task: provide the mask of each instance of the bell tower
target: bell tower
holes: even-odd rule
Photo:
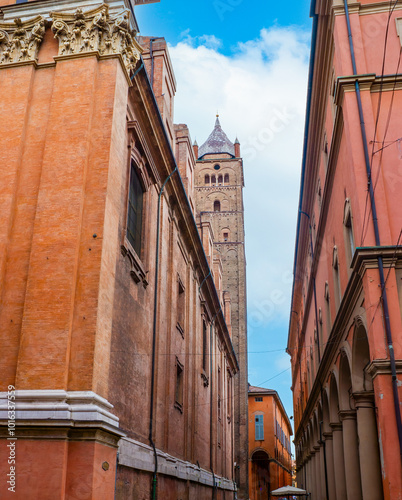
[[[223,292],[229,292],[231,301],[231,323],[232,341],[240,369],[235,379],[234,416],[235,477],[239,492],[239,499],[248,498],[248,435],[247,410],[248,400],[247,337],[246,279],[245,240],[243,194],[244,183],[243,161],[240,155],[240,144],[237,137],[234,144],[230,141],[220,125],[219,115],[217,115],[214,129],[204,144],[199,147],[195,142],[194,150],[197,160],[195,173],[196,219],[201,223],[209,222],[212,226],[214,249],[221,257],[223,270]]]

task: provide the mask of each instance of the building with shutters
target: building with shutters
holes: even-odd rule
[[[294,407],[297,484],[308,491],[312,500],[402,500],[402,428],[401,415],[402,385],[402,216],[400,197],[402,186],[400,141],[402,120],[401,61],[402,5],[397,2],[379,1],[313,0],[311,4],[313,30],[307,110],[294,266],[294,277],[289,329],[288,348],[292,364],[292,384]]]
[[[256,500],[271,499],[270,492],[283,486],[292,485],[292,467],[290,438],[293,434],[291,424],[277,392],[273,390],[256,387],[249,385],[248,392],[249,461],[249,500]]]
[[[185,498],[226,500],[234,498],[234,424],[237,408],[234,404],[234,381],[239,367],[231,340],[230,297],[223,287],[219,253],[196,223],[194,179],[197,165],[187,125],[174,125],[172,113],[176,84],[165,40],[137,37],[136,6],[153,0],[77,0],[20,2],[0,0],[0,150],[2,175],[0,179],[0,392],[0,498],[5,499],[135,499],[140,500]]]
[[[221,276],[221,288],[225,305],[231,312],[230,316],[226,314],[227,323],[231,333],[233,344],[240,369],[234,380],[234,410],[233,415],[235,476],[238,487],[238,499],[247,499],[248,491],[248,452],[247,399],[247,331],[246,276],[244,210],[243,198],[244,178],[243,161],[241,157],[239,141],[231,142],[224,131],[217,116],[213,130],[207,140],[199,147],[195,143],[194,150],[197,160],[195,170],[195,203],[197,219],[205,246],[210,244],[214,249],[214,260],[209,263],[217,274]]]

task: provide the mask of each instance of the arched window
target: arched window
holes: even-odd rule
[[[325,290],[324,294],[325,302],[326,315],[327,331],[327,340],[330,336],[330,335],[332,327],[331,314],[330,307],[330,303],[329,286],[327,281],[325,284]]]
[[[127,219],[127,238],[138,256],[141,257],[142,228],[143,210],[143,189],[138,175],[135,166],[134,162],[131,163],[129,193]]]
[[[206,374],[207,370],[207,368],[208,362],[207,364],[208,356],[208,352],[207,333],[207,327],[205,321],[203,321],[203,346],[202,359],[202,363],[203,369]]]
[[[345,199],[344,216],[344,222],[343,220],[344,227],[344,231],[346,250],[346,254],[350,265],[352,261],[355,250],[355,245],[353,229],[352,220],[351,206],[350,199]]]
[[[323,337],[323,319],[322,310],[323,309],[319,308],[319,313],[318,318],[319,322],[318,327],[318,334],[319,346],[320,356],[322,359],[323,350],[324,352]]]
[[[223,177],[224,176],[220,175],[218,177],[218,183],[220,186],[223,182]]]
[[[205,177],[205,184],[210,184],[210,178],[209,174],[206,174]]]
[[[224,182],[225,184],[229,184],[229,174],[225,174],[224,178]]]
[[[215,200],[214,203],[214,210],[215,212],[220,211],[221,207],[220,201],[219,200]]]
[[[216,177],[217,176],[213,175],[211,177],[211,184],[214,185],[216,184]]]
[[[317,328],[315,328],[314,331],[314,376],[315,376],[318,370],[320,357],[319,346],[320,343],[319,340]]]
[[[321,182],[319,178],[318,182],[317,191],[317,198],[319,210],[321,210],[322,202],[322,195]]]
[[[341,290],[340,276],[339,263],[337,247],[335,245],[333,252],[333,266],[334,284],[335,298],[336,310],[338,310],[342,299]]]

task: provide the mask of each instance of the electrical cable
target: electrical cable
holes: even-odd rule
[[[374,182],[373,189],[373,193],[375,193],[381,170],[383,157],[383,152],[385,148],[393,144],[392,141],[388,146],[384,146],[386,137],[387,136],[393,107],[396,88],[398,74],[401,61],[402,57],[402,47],[401,45],[398,61],[392,93],[391,100],[388,112],[387,120],[381,148],[375,152],[372,152],[371,168],[371,172],[372,170],[373,158],[376,153],[381,152],[380,156],[377,174]],[[363,236],[361,244],[363,247],[365,238],[366,237],[369,225],[367,223],[366,230]],[[371,214],[371,207],[368,215],[367,222],[368,222],[370,218]],[[374,140],[373,142],[373,151],[374,149]],[[400,139],[398,139],[393,142],[396,142]],[[371,176],[371,182],[372,180],[372,174]],[[364,230],[364,223],[363,228]]]
[[[385,33],[383,55],[381,76],[379,97],[377,107],[376,119],[374,133],[373,141],[375,141],[378,125],[382,101],[383,85],[385,69],[385,65],[387,49],[389,27],[392,15],[397,5],[400,0],[396,0],[392,6],[392,0],[390,3],[390,10],[388,16],[387,24]],[[363,246],[363,239],[364,231],[366,223],[366,216],[368,204],[369,194],[369,190],[368,188],[366,197],[364,214],[363,219],[363,223],[361,237],[361,242],[360,246]],[[374,144],[373,144],[371,157],[370,164],[370,175],[368,180],[368,184],[372,183],[371,182],[371,174],[373,161],[374,151]],[[367,218],[367,226],[370,218],[370,213]]]

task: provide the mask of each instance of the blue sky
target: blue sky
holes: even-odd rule
[[[162,0],[161,3],[137,7],[137,18],[142,35],[163,36],[167,39],[177,82],[177,92],[175,100],[175,123],[188,123],[192,137],[201,145],[206,140],[214,125],[216,110],[219,110],[221,125],[231,140],[239,137],[244,164],[246,186],[244,192],[246,233],[248,318],[249,383],[277,390],[289,415],[293,415],[289,356],[285,352],[287,343],[297,209],[300,177],[311,28],[309,14],[310,0],[279,2],[260,0],[206,0],[196,3],[196,8],[189,8],[190,3],[177,0]]]
[[[136,13],[142,35],[149,35],[164,36],[168,42],[174,45],[181,40],[182,34],[189,30],[192,37],[212,34],[223,42],[221,52],[228,55],[239,42],[245,42],[257,37],[262,28],[267,28],[273,25],[286,26],[296,25],[300,27],[309,28],[310,24],[309,14],[310,0],[292,0],[287,2],[268,0],[204,0],[197,2],[185,2],[181,0],[161,0],[160,3],[137,7]]]

